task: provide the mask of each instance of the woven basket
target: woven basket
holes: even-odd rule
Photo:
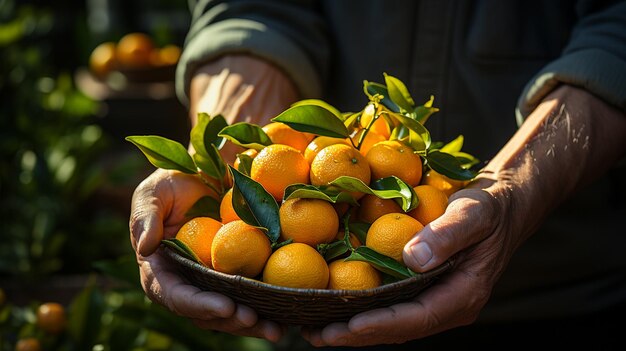
[[[178,266],[182,275],[192,284],[203,290],[219,292],[231,298],[238,303],[254,308],[261,318],[285,324],[303,326],[322,326],[334,322],[343,322],[349,320],[354,315],[367,310],[388,306],[414,298],[440,275],[451,269],[454,261],[449,261],[431,271],[419,274],[413,277],[372,289],[360,290],[295,289],[271,285],[252,279],[236,275],[230,275],[215,271],[190,260],[180,255],[168,247],[164,247],[164,254]]]

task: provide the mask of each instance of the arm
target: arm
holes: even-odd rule
[[[626,154],[626,117],[623,112],[583,90],[565,85],[548,95],[532,113],[513,137],[469,187],[452,196],[445,214],[416,235],[405,247],[404,260],[411,269],[421,272],[434,268],[453,255],[459,253],[456,269],[428,289],[415,300],[386,308],[369,311],[355,316],[347,323],[332,324],[321,330],[308,330],[303,334],[315,345],[366,345],[384,343],[396,343],[419,338],[473,322],[488,299],[495,283],[505,268],[512,254],[533,232],[547,214],[577,189],[605,172]]]
[[[236,304],[230,299],[218,293],[202,291],[186,283],[158,250],[161,239],[174,237],[186,220],[184,213],[202,196],[213,195],[207,186],[196,176],[173,171],[157,170],[138,186],[133,196],[130,221],[131,243],[137,254],[142,286],[150,299],[165,306],[175,313],[190,318],[201,328],[220,330],[234,334],[261,337],[275,341],[281,338],[282,330],[276,323],[260,320],[251,308]],[[261,60],[243,56],[227,56],[200,68],[191,83],[190,115],[194,124],[197,111],[207,112],[212,115],[221,112],[232,122],[244,119],[262,123],[282,111],[298,97],[289,79],[275,67]],[[230,157],[234,156],[234,150],[230,150]]]

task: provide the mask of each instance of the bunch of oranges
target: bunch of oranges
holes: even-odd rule
[[[133,32],[125,35],[117,42],[108,41],[100,44],[90,53],[89,64],[90,71],[97,77],[101,79],[106,78],[108,74],[115,70],[124,69],[128,70],[137,69],[147,69],[175,65],[178,61],[182,50],[177,45],[169,44],[162,47],[157,47],[151,37],[143,33]]]
[[[380,117],[369,130],[365,128],[372,122],[362,119],[349,138],[334,138],[297,131],[282,123],[272,122],[262,128],[273,143],[259,150],[249,149],[241,154],[252,160],[248,176],[263,187],[279,204],[280,239],[274,245],[261,229],[244,222],[236,212],[233,202],[233,187],[226,191],[220,202],[219,212],[221,220],[205,217],[196,217],[182,227],[176,237],[193,251],[201,263],[217,271],[259,279],[270,284],[292,288],[341,289],[353,290],[375,288],[383,283],[383,274],[368,262],[348,260],[342,255],[326,259],[322,249],[337,242],[346,242],[346,246],[353,249],[363,245],[402,264],[402,251],[405,244],[426,225],[441,216],[446,210],[449,195],[463,187],[467,182],[451,179],[425,167],[420,156],[407,144],[399,140],[389,140],[391,127]],[[355,191],[348,192],[353,201],[336,203],[318,198],[285,198],[285,189],[294,184],[305,184],[324,188],[343,175],[355,178],[368,185],[382,178],[394,176],[411,187],[419,202],[418,206],[406,213],[395,200]],[[347,231],[343,221],[347,215],[353,220],[369,225],[365,239]],[[241,159],[235,160],[235,169],[239,167]]]

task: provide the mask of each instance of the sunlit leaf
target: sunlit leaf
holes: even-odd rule
[[[243,153],[239,154],[237,154],[237,158],[239,159],[239,163],[237,169],[238,170],[242,173],[248,176],[250,175],[253,158],[250,156]]]
[[[364,183],[359,179],[347,176],[340,176],[328,185],[348,192],[359,192],[376,196],[383,199],[400,199],[401,201],[403,210],[408,211],[416,206],[415,197],[411,187],[395,176],[388,177],[392,179],[385,179],[377,184],[381,189],[379,190],[373,189]],[[388,188],[384,188],[384,186],[388,186]]]
[[[462,147],[463,147],[464,139],[463,135],[459,135],[459,136],[439,149],[439,151],[452,154],[452,153],[461,151]]]
[[[201,262],[197,255],[183,242],[175,238],[169,239],[162,239],[161,243],[177,252],[178,254],[195,262],[201,264]]]
[[[416,274],[392,258],[379,253],[366,246],[360,246],[353,251],[346,261],[364,261],[370,263],[377,269],[385,273],[402,279],[411,277]]]
[[[272,142],[268,135],[264,132],[260,126],[245,122],[240,122],[226,127],[222,129],[218,136],[225,138],[235,144],[247,148],[252,148],[258,150],[260,150],[272,144]]]
[[[292,184],[285,189],[284,200],[285,201],[296,198],[302,198],[319,199],[334,203],[339,203],[344,202],[353,205],[359,205],[349,192],[341,191],[334,189],[330,189],[326,186],[318,187],[306,184]]]
[[[386,86],[379,83],[371,82],[364,80],[364,91],[371,101],[373,97],[378,94],[384,97],[380,102],[384,106],[391,111],[396,113],[400,112],[400,107],[389,98],[389,94]]]
[[[384,73],[385,81],[390,99],[394,102],[400,107],[404,110],[408,112],[413,111],[415,103],[408,90],[404,83],[399,79]]]
[[[446,176],[449,178],[457,180],[470,180],[475,177],[475,173],[468,169],[464,169],[458,159],[453,155],[434,150],[429,152],[426,156],[427,162],[430,168],[441,174]]]
[[[158,168],[178,170],[182,172],[192,174],[197,173],[197,169],[192,158],[189,154],[186,148],[177,142],[160,136],[129,136],[125,139],[138,147],[145,155],[151,164]]]
[[[434,100],[434,96],[431,95],[430,100],[423,104],[424,105],[417,106],[414,110],[415,119],[422,124],[425,124],[430,116],[436,112],[440,111],[439,110],[438,108],[432,107]]]
[[[431,137],[429,132],[422,124],[411,118],[398,113],[390,113],[389,117],[398,121],[399,122],[411,131],[415,132],[419,136],[421,141],[423,141],[423,145],[424,150],[416,149],[416,151],[423,151],[429,147],[431,143]]]
[[[271,121],[284,123],[293,129],[299,131],[324,136],[339,138],[345,138],[349,136],[349,131],[343,123],[341,117],[336,116],[334,113],[323,107],[318,105],[297,105],[286,110],[276,117]]]
[[[345,119],[343,114],[337,108],[322,100],[316,99],[304,99],[306,100],[301,100],[291,105],[292,107],[304,105],[316,105],[325,109],[329,111],[334,114],[337,118],[343,121]]]
[[[371,188],[376,191],[395,190],[403,196],[394,198],[405,212],[409,212],[418,206],[419,200],[414,191],[412,187],[400,179],[394,176],[390,176],[385,178],[379,179],[372,183]]]

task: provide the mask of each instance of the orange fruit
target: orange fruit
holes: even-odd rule
[[[374,132],[382,136],[388,140],[391,134],[391,130],[384,117],[380,116],[370,127],[370,132]],[[364,110],[360,118],[360,124],[362,128],[366,128],[371,122],[374,117],[376,110],[374,104],[368,104]]]
[[[252,159],[254,159],[258,154],[258,150],[254,149],[248,149],[240,153],[241,154],[248,156]],[[233,164],[233,167],[238,170],[239,170],[240,161],[239,154],[237,154],[237,156]]]
[[[40,305],[37,310],[36,316],[36,320],[37,326],[46,332],[52,334],[57,334],[61,332],[65,329],[66,322],[66,315],[64,307],[61,304],[53,302],[48,302]]]
[[[236,220],[223,225],[216,234],[211,247],[211,256],[213,268],[220,272],[239,275],[246,277],[253,278],[261,273],[271,253],[271,245],[268,237],[258,228],[251,226],[240,220]]]
[[[372,223],[384,214],[393,213],[403,213],[402,209],[393,199],[382,199],[374,195],[366,194],[359,202],[360,206],[358,208],[358,218],[363,221],[368,223]]]
[[[176,239],[180,240],[191,249],[205,266],[211,267],[211,246],[214,238],[218,230],[222,227],[222,223],[210,217],[196,217],[186,222],[179,230],[176,235]]]
[[[445,212],[448,202],[448,198],[444,192],[430,185],[418,185],[414,190],[419,200],[418,206],[413,210],[407,213],[424,225],[428,224],[439,217]]]
[[[355,234],[351,233],[349,233],[349,240],[353,248],[356,248],[362,245],[362,244]],[[336,240],[342,241],[343,240],[345,235],[345,231],[338,231],[336,236],[335,239]]]
[[[318,186],[328,184],[341,176],[349,176],[357,178],[364,182],[365,184],[369,184],[371,177],[371,172],[367,161],[364,156],[359,153],[359,151],[350,146],[342,144],[333,144],[321,150],[314,159],[311,165],[310,174],[311,184]],[[360,193],[352,195],[356,198],[359,198],[364,194]]]
[[[311,141],[308,145],[304,152],[304,156],[308,163],[311,164],[316,155],[324,148],[331,145],[336,144],[342,144],[351,145],[346,139],[329,137],[323,136],[319,136]]]
[[[112,42],[106,42],[100,44],[94,49],[90,55],[89,62],[89,66],[91,71],[96,77],[101,78],[106,77],[109,73],[115,69],[117,65],[116,50],[116,44]]]
[[[390,213],[382,216],[375,221],[370,227],[367,233],[366,246],[382,254],[390,257],[403,264],[402,252],[405,245],[413,236],[423,229],[423,225],[414,218],[408,215],[400,213]]]
[[[252,163],[250,176],[254,180],[258,182],[279,202],[282,198],[286,187],[295,183],[309,183],[309,165],[299,151],[289,146],[280,144],[273,144],[262,149],[254,159]]]
[[[433,170],[428,170],[425,174],[421,181],[421,185],[430,185],[442,191],[449,197],[455,192],[459,190],[464,187],[466,182],[458,180],[451,179]]]
[[[154,49],[154,44],[152,40],[148,35],[141,33],[129,33],[124,36],[118,41],[116,49],[116,54],[118,61],[122,66],[130,68],[141,68],[150,66],[151,62],[151,56]]]
[[[328,286],[329,274],[328,265],[319,252],[310,246],[302,243],[291,243],[280,248],[273,253],[268,260],[263,272],[263,281],[269,284],[293,288],[316,289],[324,289]]]
[[[279,214],[282,240],[293,239],[293,242],[304,243],[315,248],[318,244],[331,242],[335,237],[339,227],[339,219],[333,206],[327,201],[316,199],[297,198],[285,201],[280,207]]]
[[[304,133],[292,129],[286,124],[277,122],[273,122],[266,125],[261,129],[269,136],[273,144],[281,144],[290,146],[303,153],[309,144],[309,136]]]
[[[232,201],[233,189],[231,188],[226,192],[221,201],[220,206],[220,212],[221,222],[225,224],[231,222],[235,220],[239,220],[240,218],[235,211],[233,207]]]
[[[363,156],[367,155],[372,146],[379,142],[387,140],[385,137],[373,131],[369,131],[366,135],[360,146],[359,151]],[[351,138],[354,144],[354,145],[358,145],[359,140],[361,136],[365,131],[365,129],[359,129]]]
[[[422,162],[420,156],[414,153],[413,149],[398,141],[383,141],[374,145],[369,151],[366,156],[372,172],[373,179],[378,179],[388,177],[393,175],[399,178],[411,186],[415,186],[419,184],[422,176]]]
[[[158,49],[156,49],[158,54],[158,65],[168,66],[175,65],[178,61],[181,55],[181,48],[176,45],[170,44]]]
[[[329,264],[329,280],[328,289],[346,290],[361,290],[374,288],[380,286],[382,283],[382,278],[381,273],[368,263],[361,261],[352,261],[336,260]]]
[[[16,344],[15,351],[40,351],[41,349],[41,345],[38,339],[34,338],[25,338],[23,339],[19,339]]]

